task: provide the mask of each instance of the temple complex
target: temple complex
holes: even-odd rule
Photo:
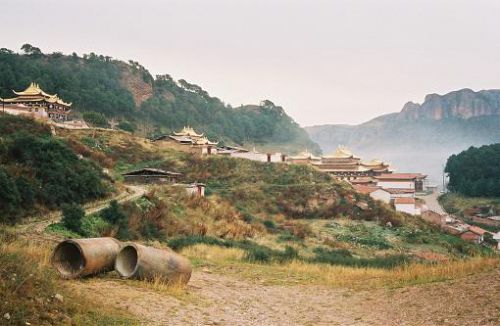
[[[334,175],[342,180],[351,181],[361,177],[370,177],[379,175],[383,173],[391,173],[391,171],[388,164],[378,160],[374,160],[367,162],[363,162],[344,146],[339,146],[336,151],[328,155],[322,156],[319,161],[312,161],[311,164],[320,170]]]
[[[57,94],[52,95],[45,92],[35,83],[31,83],[29,87],[24,90],[19,92],[13,91],[17,96],[15,98],[1,99],[2,104],[6,109],[23,111],[24,110],[45,116],[55,121],[66,121],[71,110],[70,108],[72,104],[65,102],[57,96]]]

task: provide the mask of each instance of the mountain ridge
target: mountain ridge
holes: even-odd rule
[[[360,124],[356,125],[339,124],[310,126],[305,128],[312,140],[318,143],[324,152],[332,151],[340,144],[348,146],[359,155],[367,159],[374,158],[384,159],[394,164],[398,171],[416,171],[429,174],[432,181],[437,182],[441,180],[442,169],[448,157],[452,154],[457,153],[471,146],[477,146],[500,142],[500,90],[485,90],[476,92],[469,89],[462,89],[442,95],[430,94],[425,97],[425,101],[421,104],[407,102],[401,111],[382,115]]]

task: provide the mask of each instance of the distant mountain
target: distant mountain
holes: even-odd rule
[[[44,54],[40,49],[30,45],[22,45],[23,53],[17,53],[5,48],[0,49],[0,97],[13,97],[12,90],[23,90],[32,82],[37,82],[47,93],[56,93],[66,101],[73,103],[73,113],[77,116],[90,111],[104,114],[108,120],[125,121],[143,135],[150,136],[173,131],[187,125],[207,134],[211,138],[234,144],[278,149],[285,148],[307,148],[319,153],[319,146],[311,141],[307,133],[279,106],[267,100],[257,105],[250,105],[233,108],[215,97],[211,96],[199,86],[188,82],[182,79],[177,81],[167,74],[153,77],[145,67],[134,61],[123,62],[110,57],[92,53],[79,56],[75,53],[71,55],[65,55],[59,52]]]
[[[457,153],[471,146],[476,146],[500,142],[500,90],[486,90],[475,92],[469,89],[464,89],[443,95],[431,94],[426,96],[422,105],[410,102],[405,104],[401,112],[384,115],[359,125],[326,125],[314,126],[305,128],[313,141],[317,142],[325,152],[333,151],[339,144],[348,146],[356,153],[364,158],[379,158],[390,162],[399,171],[415,171],[429,174],[430,178],[433,182],[439,183],[446,160],[451,154]]]

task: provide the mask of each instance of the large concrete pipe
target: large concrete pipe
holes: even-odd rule
[[[74,278],[106,272],[113,270],[116,257],[121,248],[121,244],[118,240],[108,237],[103,238],[71,239],[63,241],[57,245],[53,253],[51,261],[53,265],[62,277],[67,278]]]
[[[190,261],[184,257],[170,250],[158,249],[133,243],[127,243],[122,249],[116,258],[115,269],[122,278],[149,279],[160,278],[170,283],[187,283],[191,277],[192,267]]]

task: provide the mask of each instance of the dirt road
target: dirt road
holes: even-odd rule
[[[44,231],[49,225],[60,221],[62,214],[60,211],[47,215],[44,219],[36,218],[27,219],[26,223],[18,225],[16,229],[18,235],[23,236],[29,235],[30,239],[35,239],[56,241],[61,240],[57,236],[44,233]],[[116,196],[102,201],[85,206],[84,207],[86,214],[91,214],[103,209],[113,200],[117,200],[119,202],[126,202],[140,197],[147,192],[147,187],[144,186],[128,185],[126,187],[127,191]]]
[[[126,309],[136,316],[143,325],[498,325],[500,321],[500,304],[497,299],[500,288],[500,270],[469,276],[460,280],[394,289],[376,289],[369,291],[361,291],[339,288],[331,288],[319,286],[287,286],[265,285],[238,278],[199,271],[195,271],[186,295],[176,297],[158,290],[149,289],[133,282],[120,280],[111,276],[70,282],[70,286],[76,291],[107,304]]]
[[[439,193],[437,192],[432,193],[432,194],[424,196],[418,196],[418,198],[423,199],[426,203],[428,209],[436,212],[443,215],[447,214],[444,210],[439,203],[437,199],[439,197]]]

